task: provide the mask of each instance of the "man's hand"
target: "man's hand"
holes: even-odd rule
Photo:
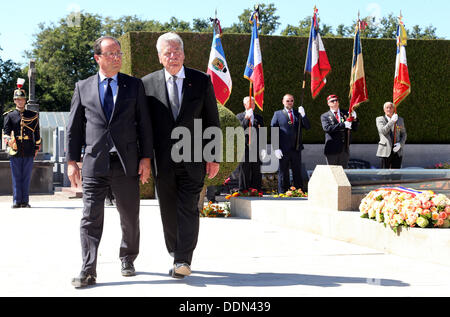
[[[70,180],[71,184],[71,186],[77,188],[81,187],[81,177],[79,168],[76,161],[69,161],[67,162],[68,168],[68,172],[67,172],[69,180]]]
[[[299,114],[300,112],[301,117],[305,117],[306,113],[305,114],[305,110],[303,106],[300,106],[298,109]]]
[[[346,121],[344,123],[346,129],[351,129],[352,127],[352,122]]]
[[[391,118],[390,120],[394,122],[394,123],[398,121],[398,115],[395,113],[394,113]]]
[[[206,165],[206,173],[208,174],[208,178],[211,179],[215,177],[218,173],[220,168],[220,164],[219,163],[211,162],[207,162]]]
[[[150,177],[151,172],[150,165],[150,158],[142,158],[140,161],[139,166],[139,170],[140,180],[142,184],[148,183],[148,181]]]
[[[245,119],[250,119],[253,115],[253,109],[249,109],[245,111]]]
[[[393,148],[393,152],[395,152],[395,153],[399,151],[401,147],[401,144],[400,143],[396,143]]]
[[[283,157],[283,153],[282,153],[281,149],[278,149],[274,151],[275,156],[277,159],[281,159]]]

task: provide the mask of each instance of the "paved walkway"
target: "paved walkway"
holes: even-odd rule
[[[84,289],[74,289],[70,282],[72,277],[78,275],[81,265],[79,230],[82,203],[81,199],[69,199],[39,196],[30,197],[31,209],[11,209],[11,198],[3,196],[0,200],[0,296],[75,297],[79,296],[160,297],[237,297],[370,296],[448,296],[450,292],[450,267],[428,263],[382,253],[378,251],[308,233],[236,218],[201,218],[199,242],[194,256],[192,276],[176,281],[167,275],[173,259],[167,253],[164,245],[158,203],[154,200],[141,200],[141,252],[135,263],[138,276],[126,278],[121,276],[118,256],[120,237],[119,217],[115,207],[106,207],[104,231],[99,251],[97,286]]]

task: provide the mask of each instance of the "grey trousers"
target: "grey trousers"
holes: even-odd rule
[[[122,239],[119,252],[119,257],[121,261],[128,261],[132,264],[139,252],[140,229],[139,228],[139,208],[140,204],[139,191],[139,181],[138,176],[126,176],[120,162],[117,158],[111,161],[111,167],[109,175],[104,177],[83,177],[82,183],[84,208],[80,226],[80,233],[82,252],[82,271],[96,276],[97,257],[98,249],[103,230],[104,216],[104,201],[110,187],[116,200],[117,209],[120,215],[120,220],[122,232]]]

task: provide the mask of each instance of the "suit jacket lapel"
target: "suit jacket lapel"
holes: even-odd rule
[[[192,83],[190,79],[189,73],[189,69],[185,67],[184,66],[185,72],[185,77],[183,81],[182,94],[182,100],[178,117],[179,118],[181,117],[183,113],[186,106],[186,100],[189,100],[189,98],[192,92]]]
[[[118,90],[115,104],[114,105],[113,114],[112,112],[111,119],[112,119],[118,111],[119,108],[124,95],[125,89],[127,89],[127,84],[124,76],[120,73],[118,73],[117,80],[117,88]]]
[[[92,76],[92,84],[88,86],[92,89],[91,95],[93,96],[94,100],[94,104],[95,108],[100,115],[104,120],[107,123],[107,119],[105,114],[103,108],[101,101],[99,90],[99,77],[98,72],[96,75]]]

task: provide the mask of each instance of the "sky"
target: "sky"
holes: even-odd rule
[[[171,17],[192,23],[193,18],[206,18],[213,17],[216,9],[222,26],[226,27],[238,22],[238,17],[245,9],[252,8],[256,3],[275,4],[281,25],[275,35],[279,34],[288,24],[297,26],[299,21],[312,14],[315,4],[322,23],[332,26],[334,32],[339,24],[350,25],[357,17],[358,9],[361,17],[372,16],[377,20],[392,13],[397,17],[401,11],[406,29],[418,24],[422,29],[431,25],[436,28],[436,36],[450,40],[450,22],[448,15],[450,4],[447,0],[411,0],[407,1],[387,0],[358,1],[344,0],[256,0],[252,1],[246,0],[169,0],[132,0],[128,1],[118,0],[95,1],[89,0],[73,0],[69,1],[61,0],[24,0],[19,3],[14,1],[2,1],[1,6],[2,16],[0,20],[0,57],[4,60],[11,59],[18,63],[25,64],[29,63],[24,56],[24,51],[32,49],[33,35],[39,31],[38,24],[43,23],[49,25],[67,17],[72,12],[82,12],[96,14],[106,17],[118,18],[127,15],[135,15],[141,19],[154,20],[164,23],[169,21]]]

